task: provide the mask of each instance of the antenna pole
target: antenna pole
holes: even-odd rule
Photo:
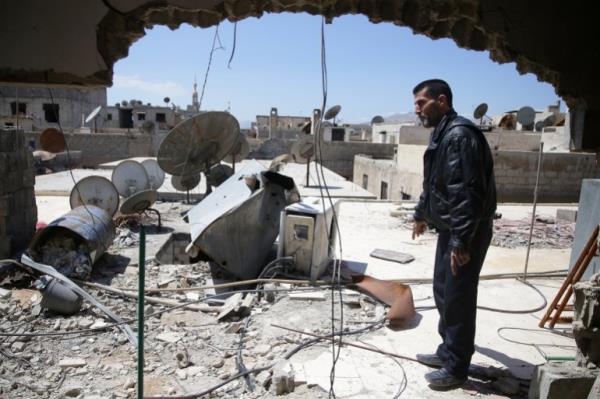
[[[187,204],[190,204],[189,187],[186,191]]]
[[[143,224],[140,224],[140,244],[139,249],[138,274],[138,338],[137,385],[137,399],[143,399],[144,387],[144,303],[145,281],[145,228]]]
[[[309,179],[310,163],[311,157],[309,157],[307,161],[306,178],[306,187],[309,187]]]
[[[534,196],[532,216],[530,227],[526,257],[523,276],[523,281],[526,281],[527,277],[527,273],[529,257],[531,245],[533,228],[534,227],[535,217],[537,202],[538,188],[541,169],[543,153],[543,142],[540,142],[537,171],[535,187],[534,188]]]
[[[234,174],[235,172],[236,158],[236,154],[234,152],[233,157],[232,167]]]

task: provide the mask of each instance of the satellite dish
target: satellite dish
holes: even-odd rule
[[[146,171],[149,180],[149,184],[148,188],[151,189],[158,190],[162,185],[165,179],[165,173],[160,167],[155,159],[147,159],[143,161],[142,160],[141,164]]]
[[[109,215],[113,216],[117,211],[119,204],[119,193],[111,181],[104,177],[100,176],[88,176],[78,181],[74,188],[71,191],[69,201],[71,209],[84,205],[94,205],[106,211]]]
[[[167,104],[170,102],[170,98],[168,97],[164,97],[163,101]]]
[[[488,105],[485,103],[480,103],[475,109],[473,115],[474,119],[478,119],[480,120],[484,117],[488,110]]]
[[[192,174],[194,175],[179,176],[173,175],[171,179],[171,184],[176,190],[181,191],[188,191],[196,187],[200,183],[201,179],[201,174]]]
[[[227,154],[231,152],[236,143],[240,130],[238,120],[227,112],[206,112],[185,120],[172,129],[161,143],[157,159],[160,166],[164,171],[173,175],[187,175],[196,174],[221,161]]]
[[[554,126],[556,123],[556,119],[557,119],[555,114],[550,114],[542,121],[543,123],[543,127],[547,127]]]
[[[85,119],[85,123],[88,123],[96,117],[102,108],[102,106],[97,106]]]
[[[57,155],[48,151],[41,150],[37,150],[32,153],[34,160],[44,161],[48,161],[54,159]]]
[[[41,133],[40,138],[40,144],[43,150],[53,153],[57,153],[65,151],[66,144],[65,137],[63,133],[57,129],[53,128],[47,128]]]
[[[498,124],[498,127],[508,130],[512,130],[516,129],[516,119],[514,115],[510,113],[503,115]]]
[[[535,110],[532,108],[528,106],[524,106],[517,111],[517,120],[523,127],[525,129],[532,126],[534,124],[535,116]]]
[[[277,171],[281,170],[282,167],[288,163],[293,161],[293,158],[291,154],[281,154],[273,159],[269,167],[269,170],[273,171]]]
[[[119,194],[124,197],[128,197],[149,187],[149,179],[145,168],[138,162],[131,160],[122,161],[113,171],[111,179]]]
[[[248,156],[249,152],[249,144],[244,134],[240,133],[238,137],[239,137],[237,143],[227,156],[223,160],[228,163],[233,163],[238,162],[244,159]]]
[[[141,213],[149,209],[154,203],[158,198],[158,194],[156,190],[144,190],[136,193],[131,196],[125,200],[122,204],[120,208],[120,214],[128,214]]]
[[[537,121],[534,126],[536,132],[542,132],[542,131],[544,127],[544,121]]]
[[[382,123],[384,123],[384,118],[382,116],[378,115],[376,116],[374,116],[371,121],[371,124]]]
[[[314,138],[311,136],[303,136],[292,145],[291,152],[292,157],[296,163],[304,164],[308,162],[314,155]]]
[[[121,104],[123,107],[127,107],[128,103],[127,100],[123,100],[122,99]]]
[[[333,106],[326,111],[324,115],[324,119],[327,120],[333,119],[338,115],[341,110],[341,106],[340,105],[336,105],[334,106]]]
[[[205,172],[208,185],[216,187],[220,186],[221,184],[234,174],[233,169],[227,165],[223,164],[217,164],[212,167],[206,172]]]

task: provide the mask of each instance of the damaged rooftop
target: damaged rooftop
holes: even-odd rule
[[[590,10],[508,2],[450,1],[437,4],[414,1],[291,1],[286,3],[246,1],[104,0],[91,4],[62,0],[53,5],[28,0],[0,5],[0,41],[11,56],[0,61],[0,320],[0,398],[66,398],[89,399],[146,398],[468,398],[600,398],[600,183],[598,119],[597,68],[587,57],[597,43],[589,43]],[[417,354],[434,352],[439,342],[438,315],[432,290],[438,233],[432,229],[412,238],[416,204],[423,182],[422,160],[431,132],[413,120],[389,121],[379,116],[360,124],[335,123],[342,106],[324,106],[305,115],[278,115],[278,108],[265,105],[247,130],[230,111],[200,111],[204,87],[195,83],[191,103],[186,109],[164,99],[165,107],[130,99],[109,107],[105,88],[113,83],[113,67],[153,25],[166,25],[173,30],[185,23],[202,28],[285,11],[322,15],[324,23],[346,14],[364,14],[372,23],[389,22],[434,39],[447,37],[463,48],[488,52],[494,63],[515,62],[517,70],[551,84],[568,108],[563,113],[559,103],[539,112],[530,107],[478,119],[493,156],[499,203],[494,215],[493,235],[479,281],[475,349],[467,381],[454,390],[434,390],[422,376],[433,369],[417,361]],[[48,53],[48,41],[63,44],[61,56]],[[521,20],[535,13],[544,15],[524,25]]]

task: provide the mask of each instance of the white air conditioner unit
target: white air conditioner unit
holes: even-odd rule
[[[278,257],[289,256],[294,257],[294,262],[298,271],[307,276],[313,281],[318,279],[322,276],[334,254],[337,231],[333,222],[333,213],[339,214],[339,200],[333,198],[331,202],[328,198],[323,199],[311,197],[307,197],[300,202],[287,206],[281,213],[278,253]]]

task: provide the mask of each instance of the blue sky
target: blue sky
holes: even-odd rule
[[[533,74],[519,75],[513,63],[500,65],[491,61],[488,52],[478,52],[461,49],[450,39],[433,40],[421,35],[416,35],[408,28],[395,26],[388,23],[372,24],[363,16],[344,16],[325,26],[328,78],[328,106],[339,104],[343,106],[339,117],[342,122],[364,122],[379,114],[384,116],[396,113],[412,112],[412,87],[422,80],[434,77],[445,79],[453,88],[455,109],[469,118],[475,107],[483,101],[489,104],[488,116],[529,105],[540,111],[559,99],[551,85],[539,82]],[[236,49],[230,69],[227,65],[233,45],[233,24],[226,21],[219,26],[219,35],[224,49],[215,50],[201,109],[218,110],[230,109],[244,127],[259,114],[267,114],[272,106],[277,106],[280,115],[309,115],[313,108],[321,108],[320,30],[321,17],[287,13],[282,14],[266,14],[260,18],[250,18],[238,22]],[[108,91],[108,104],[135,99],[162,105],[164,96],[169,96],[173,103],[184,107],[190,103],[193,81],[196,75],[199,93],[204,79],[215,27],[204,29],[184,25],[174,31],[159,25],[147,31],[146,35],[131,46],[128,57],[117,62],[114,69],[114,84]]]

